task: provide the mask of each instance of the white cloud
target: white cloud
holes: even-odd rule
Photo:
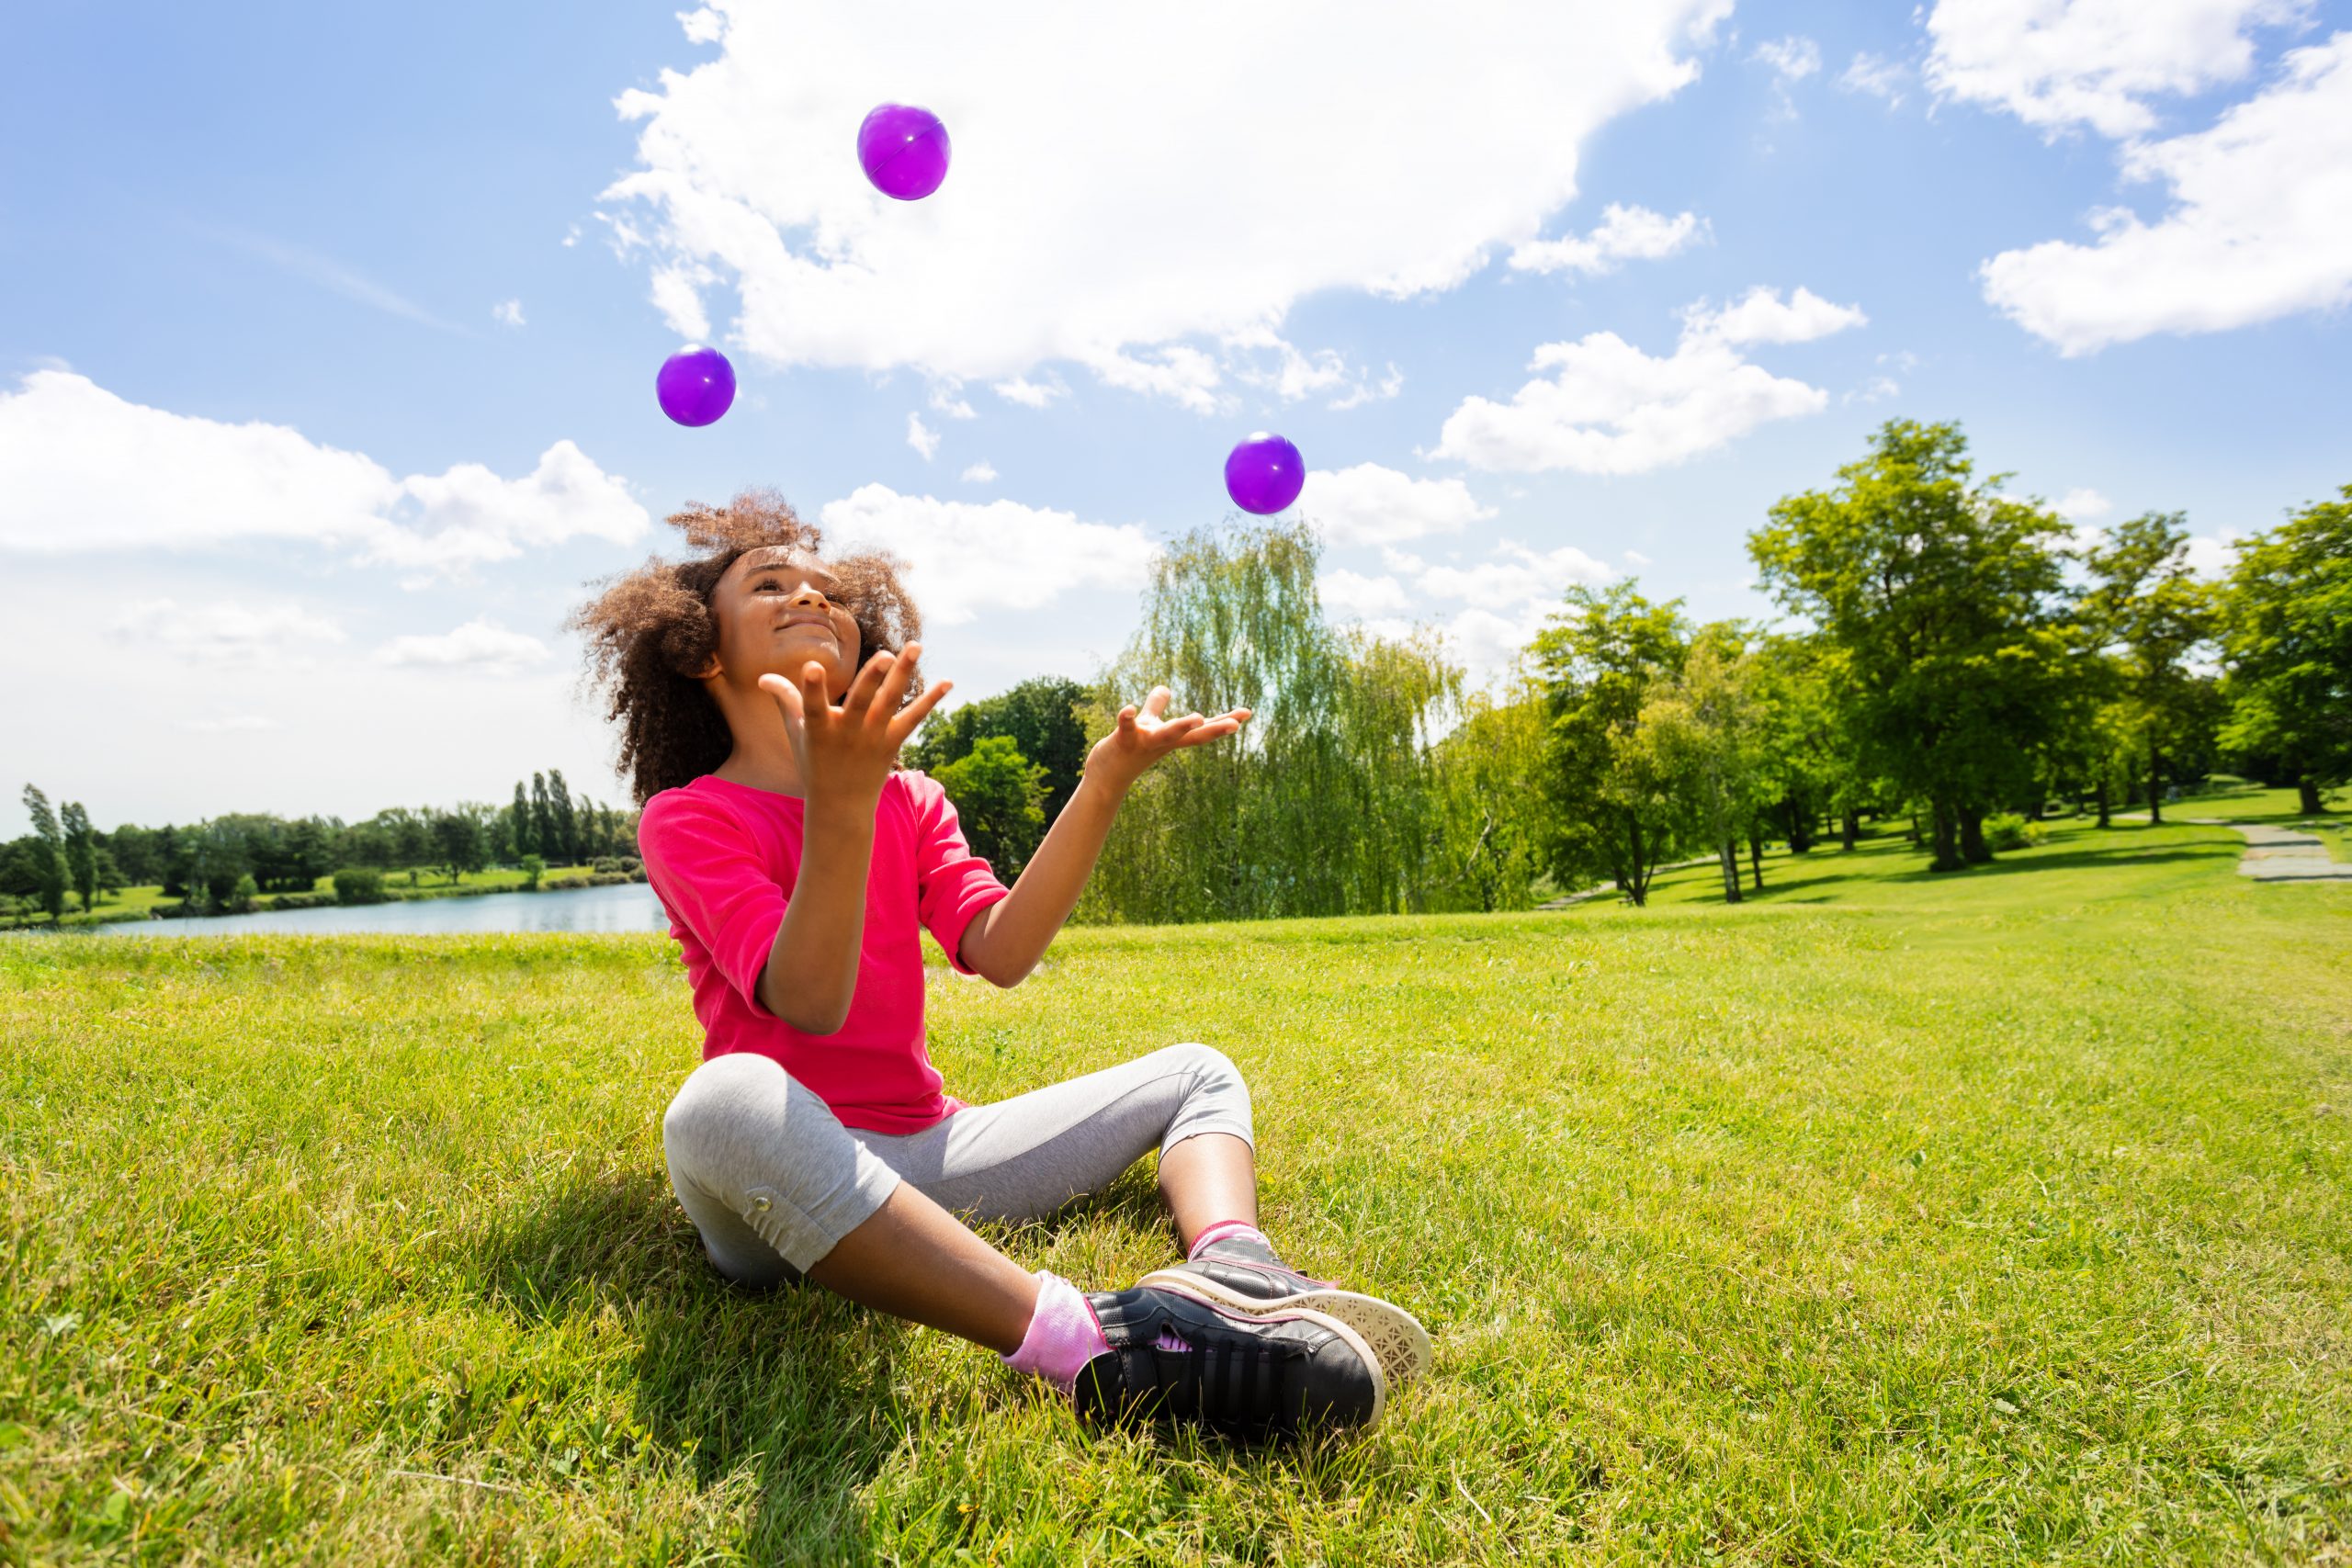
[[[492,311],[492,319],[508,327],[520,328],[526,325],[524,311],[518,299],[510,299],[493,305]]]
[[[1456,531],[1474,522],[1495,516],[1495,508],[1481,505],[1461,479],[1419,479],[1380,465],[1366,463],[1340,470],[1310,470],[1298,502],[1301,514],[1316,525],[1329,543],[1341,546],[1396,543],[1433,533]]]
[[[242,714],[206,718],[184,717],[175,720],[175,728],[189,732],[206,734],[257,732],[285,728],[278,720],[262,715]]]
[[[1820,69],[1821,58],[1817,44],[1809,37],[1792,36],[1766,41],[1757,47],[1750,58],[1764,62],[1784,82],[1793,82],[1812,75]]]
[[[1032,409],[1043,409],[1057,397],[1067,395],[1068,388],[1057,381],[1034,382],[1023,377],[1014,377],[993,383],[992,389],[1009,400]]]
[[[1847,393],[1842,400],[1849,403],[1871,404],[1889,400],[1900,394],[1901,385],[1892,378],[1883,375],[1871,377],[1860,389]]]
[[[968,420],[977,418],[977,412],[961,392],[962,381],[953,378],[942,378],[934,380],[931,386],[928,401],[931,408],[951,419]]]
[[[650,299],[671,330],[686,339],[700,343],[712,337],[711,322],[701,296],[701,288],[714,276],[707,268],[684,264],[674,264],[658,267],[650,277]]]
[[[718,41],[723,33],[725,23],[720,12],[706,7],[690,12],[678,13],[677,17],[688,39],[699,43],[711,43]]]
[[[165,597],[138,603],[116,616],[107,627],[121,642],[134,649],[150,645],[175,657],[209,662],[232,662],[263,659],[301,642],[342,642],[345,634],[334,621],[291,604],[251,607],[229,602],[186,605]]]
[[[1867,318],[1858,307],[1837,305],[1799,286],[1784,302],[1774,290],[1758,285],[1737,301],[1712,313],[1702,303],[1685,315],[1692,331],[1734,344],[1804,343],[1866,323]]]
[[[1635,549],[1628,548],[1622,552],[1623,558],[1634,568],[1645,568],[1653,564],[1651,558]]]
[[[1668,256],[1709,235],[1708,224],[1688,210],[1670,218],[1646,209],[1612,203],[1604,209],[1601,222],[1588,235],[1522,243],[1512,250],[1508,265],[1516,269],[1546,272],[1565,270],[1589,274],[1607,273],[1624,259],[1655,259]]]
[[[0,393],[0,549],[54,554],[135,546],[196,549],[239,538],[283,538],[355,549],[362,558],[447,573],[584,536],[629,544],[646,533],[650,521],[618,477],[605,474],[569,439],[549,446],[530,476],[506,480],[478,463],[400,479],[362,454],[316,445],[290,427],[258,422],[232,424],[132,403],[73,373],[45,370],[28,375],[16,393]]]
[[[616,97],[622,118],[639,123],[638,166],[605,194],[650,216],[654,268],[707,265],[732,301],[729,337],[771,363],[926,372],[1029,387],[1036,367],[1080,364],[1106,381],[1195,408],[1216,407],[1219,388],[1204,351],[1327,288],[1406,294],[1455,286],[1573,197],[1585,140],[1624,112],[1671,95],[1690,80],[1724,0],[1674,0],[1635,8],[1590,0],[1533,0],[1464,10],[1436,28],[1414,11],[1374,12],[1337,0],[1245,11],[1230,6],[1093,13],[1077,28],[1060,6],[1011,3],[980,10],[943,0],[903,0],[884,29],[858,11],[718,0],[686,24],[719,55]],[[868,186],[848,150],[854,128],[874,103],[916,89],[955,138],[956,164],[940,192],[920,203],[893,203]],[[1239,177],[1273,155],[1281,178]]]
[[[1939,96],[1996,107],[2053,136],[2078,124],[2115,139],[2145,135],[2158,123],[2146,100],[2158,96],[2186,96],[2247,77],[2256,60],[2253,28],[2301,24],[2311,13],[2307,0],[1939,0],[1926,24],[1932,46],[1923,74]]]
[[[1350,619],[1405,612],[1408,603],[1403,586],[1393,576],[1372,577],[1345,569],[1334,569],[1318,574],[1317,584],[1318,596],[1327,612]]]
[[[1817,412],[1828,403],[1826,391],[1798,380],[1774,376],[1742,356],[1739,344],[1799,343],[1864,322],[1857,308],[1835,305],[1801,288],[1786,301],[1760,287],[1718,312],[1697,304],[1685,313],[1683,332],[1672,355],[1654,358],[1608,331],[1537,347],[1529,368],[1552,374],[1525,383],[1507,404],[1470,396],[1446,419],[1434,456],[1457,458],[1489,471],[1531,471],[1563,468],[1592,474],[1633,474],[1673,464],[1726,443],[1767,422]]]
[[[548,660],[551,651],[537,638],[507,629],[488,617],[479,617],[440,636],[405,636],[392,639],[377,651],[377,661],[397,667],[450,668],[464,667],[494,672],[514,671]]]
[[[2192,572],[2208,581],[2218,581],[2225,577],[2233,570],[2242,536],[2232,530],[2224,530],[2221,536],[2191,536],[2188,542],[2186,561]]]
[[[820,517],[830,546],[853,545],[888,550],[909,563],[909,586],[928,622],[958,625],[987,610],[1035,608],[1075,588],[1133,589],[1141,585],[1158,549],[1137,525],[1083,523],[1072,513],[1003,500],[977,503],[899,494],[881,484],[868,484],[824,506]]]
[[[2072,521],[2103,515],[2111,509],[2112,502],[2096,489],[2078,487],[2066,491],[2052,507],[2061,517]]]
[[[1996,255],[1979,270],[1987,301],[2070,357],[2157,333],[2188,333],[2226,330],[2352,301],[2352,30],[2285,56],[2278,79],[2203,131],[2126,148],[2121,167],[2126,180],[2165,182],[2173,199],[2169,211],[2152,224],[2120,208],[2092,215],[2098,238],[2087,245],[2055,240]]]
[[[1392,361],[1386,367],[1385,373],[1377,384],[1361,381],[1343,396],[1331,401],[1326,407],[1334,412],[1344,412],[1374,401],[1393,399],[1398,395],[1404,383],[1403,374]]]
[[[1390,570],[1409,578],[1408,586],[1424,594],[1501,606],[1553,602],[1572,583],[1599,584],[1617,575],[1612,570],[1575,547],[1561,547],[1544,553],[1507,539],[1498,544],[1489,560],[1468,568],[1431,564],[1407,552],[1384,547],[1383,559]]]
[[[940,445],[941,436],[923,423],[919,412],[910,412],[908,417],[907,444],[927,462],[934,457]]]
[[[1883,99],[1890,109],[1901,106],[1910,76],[1910,71],[1900,62],[1864,51],[1856,54],[1839,79],[1839,85],[1846,90]]]
[[[967,466],[958,476],[963,482],[983,484],[991,483],[999,477],[998,472],[988,460],[983,459]]]

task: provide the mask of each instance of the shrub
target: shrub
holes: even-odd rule
[[[588,886],[598,886],[626,885],[632,879],[625,873],[617,871],[593,873],[586,880]]]
[[[2229,773],[2216,773],[2206,776],[2201,784],[2201,793],[2225,793],[2261,788],[2260,784],[2243,776]]]
[[[626,873],[627,867],[620,857],[611,856],[600,856],[594,859],[590,867],[593,874]]]
[[[227,898],[221,901],[223,911],[232,913],[250,912],[254,907],[259,891],[257,883],[251,874],[240,874]]]
[[[546,868],[546,863],[543,857],[536,853],[523,855],[520,863],[520,869],[524,875],[523,891],[538,891]]]
[[[2013,851],[2040,845],[2048,840],[2048,829],[2041,823],[2029,821],[2025,817],[2015,813],[2004,813],[1987,817],[1984,821],[1984,832],[1987,847],[1996,852]]]
[[[337,868],[333,876],[335,902],[345,905],[368,904],[385,901],[383,871],[373,867],[351,866]]]
[[[295,909],[333,906],[341,901],[335,893],[286,893],[262,899],[262,907],[270,909]]]

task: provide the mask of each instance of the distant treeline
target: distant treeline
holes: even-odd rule
[[[110,832],[96,829],[80,801],[53,808],[44,793],[28,784],[23,795],[35,831],[0,846],[0,914],[45,912],[53,919],[74,905],[85,911],[125,888],[159,886],[164,897],[181,902],[175,914],[243,909],[265,894],[310,895],[321,879],[355,867],[379,872],[437,872],[454,880],[496,864],[532,873],[547,865],[612,863],[603,870],[635,873],[637,814],[571,795],[559,769],[516,782],[511,805],[463,802],[449,807],[391,807],[356,824],[321,815],[291,819],[266,813],[230,813],[186,825],[122,824]]]

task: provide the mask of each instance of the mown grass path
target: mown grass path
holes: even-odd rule
[[[1767,861],[1765,897],[1734,909],[1708,900],[1711,867],[1665,877],[1654,909],[1069,932],[1041,974],[1009,994],[933,971],[934,1053],[960,1093],[987,1099],[1186,1038],[1228,1050],[1256,1089],[1270,1227],[1301,1262],[1410,1303],[1438,1337],[1438,1368],[1368,1437],[1267,1453],[1174,1435],[1089,1432],[984,1352],[851,1309],[814,1291],[744,1297],[710,1277],[662,1179],[658,1119],[699,1044],[668,944],[650,938],[5,940],[0,960],[0,1556],[12,1562],[2346,1562],[2352,1522],[2352,888],[2262,886],[2234,875],[2235,836],[2187,826],[2078,831],[1966,875],[1928,879],[1899,844]],[[1091,1284],[1123,1283],[1171,1253],[1142,1166],[1101,1202],[1003,1238],[1017,1257]]]

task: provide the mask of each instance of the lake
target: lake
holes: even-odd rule
[[[632,883],[556,892],[501,894],[259,912],[254,914],[113,922],[91,929],[95,934],[178,936],[262,934],[317,935],[359,933],[413,934],[554,931],[592,932],[667,931],[669,918],[648,885]]]

